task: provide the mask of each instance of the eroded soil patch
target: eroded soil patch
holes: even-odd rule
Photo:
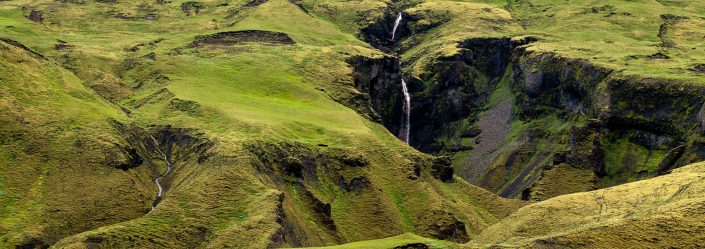
[[[284,33],[258,30],[245,30],[243,31],[235,31],[223,32],[207,35],[197,36],[191,46],[192,47],[202,47],[210,45],[215,45],[228,46],[245,43],[264,43],[282,45],[291,45],[296,44],[294,40]]]

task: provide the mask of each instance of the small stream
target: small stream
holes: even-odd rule
[[[155,142],[158,151],[162,156],[167,166],[167,168],[166,172],[165,172],[155,179],[155,182],[158,188],[158,193],[152,205],[152,210],[154,210],[159,202],[161,201],[163,194],[163,188],[160,182],[162,178],[163,178],[168,175],[171,171],[172,170],[172,166],[169,160],[167,155],[159,149],[158,144],[156,141],[156,139],[152,138]]]

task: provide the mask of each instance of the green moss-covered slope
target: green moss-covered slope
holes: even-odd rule
[[[191,1],[136,0],[16,0],[0,2],[0,221],[0,248],[266,248],[318,246],[385,247],[425,242],[437,248],[495,245],[607,245],[605,241],[591,238],[638,227],[660,239],[654,245],[689,242],[662,238],[654,219],[670,223],[683,221],[682,216],[699,212],[698,192],[684,188],[671,198],[665,198],[676,186],[660,187],[668,182],[697,184],[699,165],[673,169],[705,158],[705,145],[701,137],[705,50],[702,1],[570,1],[560,5],[549,1],[461,1],[213,0]],[[402,77],[412,94],[411,147],[398,139]],[[566,205],[599,206],[589,197],[599,192],[620,207],[615,213],[594,215],[594,208],[575,215],[566,210]],[[569,195],[534,204],[500,196],[538,200],[652,177],[672,171],[671,175],[599,191]],[[611,196],[652,191],[665,192],[634,204]],[[395,40],[391,40],[391,26],[398,12],[404,17]],[[554,215],[547,210],[574,215],[564,219],[548,219]],[[681,223],[699,227],[700,218]],[[672,206],[675,215],[661,210]]]
[[[244,247],[321,246],[391,236],[409,232],[463,243],[523,204],[513,200],[504,200],[448,174],[437,180],[447,165],[406,146],[383,127],[333,99],[351,99],[357,94],[346,59],[355,56],[380,58],[383,54],[322,17],[318,18],[287,1],[274,0],[262,2],[209,1],[197,4],[184,2],[2,1],[2,47],[3,121],[1,198],[3,205],[1,247],[113,248]],[[165,195],[158,200],[155,180],[159,175]],[[172,167],[167,175],[167,160]]]

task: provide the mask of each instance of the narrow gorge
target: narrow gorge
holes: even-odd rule
[[[365,72],[374,74],[365,79],[356,78],[356,85],[372,85],[361,89],[369,94],[371,106],[389,130],[420,151],[451,158],[456,173],[471,183],[483,187],[504,197],[539,200],[565,194],[602,188],[664,174],[675,168],[705,159],[705,151],[700,134],[703,125],[702,108],[705,97],[705,87],[661,79],[626,75],[600,66],[583,59],[575,59],[548,52],[534,52],[529,48],[539,39],[532,36],[471,38],[457,42],[457,53],[432,58],[424,63],[420,74],[388,72],[376,72],[376,70],[410,70],[419,67],[419,59],[407,54],[415,50],[414,40],[426,34],[412,32],[421,20],[402,21],[403,12],[399,12],[392,26],[392,44],[375,37],[384,34],[384,23],[371,25],[362,36],[377,47],[398,53],[399,67],[388,65],[387,59],[369,61],[364,65],[353,65],[357,74]],[[395,93],[397,79],[402,82],[402,95]],[[393,36],[397,29],[406,31],[403,36]],[[407,56],[412,60],[402,63],[399,57]],[[554,182],[573,182],[566,186]]]
[[[154,142],[156,146],[155,146],[157,150],[162,157],[167,167],[166,171],[162,174],[159,175],[155,180],[155,182],[158,188],[158,192],[156,197],[152,204],[152,210],[154,210],[162,198],[163,190],[161,183],[162,178],[166,177],[172,170],[172,165],[169,160],[168,156],[159,148],[159,144],[156,139],[152,136],[149,137],[154,141]]]

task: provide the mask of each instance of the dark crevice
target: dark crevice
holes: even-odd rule
[[[128,161],[116,167],[125,170],[145,165],[152,171],[151,177],[148,181],[160,186],[155,186],[155,193],[156,197],[151,206],[154,207],[162,200],[165,193],[171,188],[173,175],[178,172],[178,168],[183,168],[184,164],[204,162],[211,154],[207,151],[216,144],[207,139],[203,134],[191,129],[174,128],[170,126],[156,126],[145,128],[132,124],[123,124],[116,121],[110,121],[113,126],[120,133],[130,147],[122,148]],[[154,161],[160,162],[164,163],[167,167],[166,171],[159,170]],[[161,197],[157,193],[160,187],[162,191]],[[159,183],[154,182],[159,178]]]

